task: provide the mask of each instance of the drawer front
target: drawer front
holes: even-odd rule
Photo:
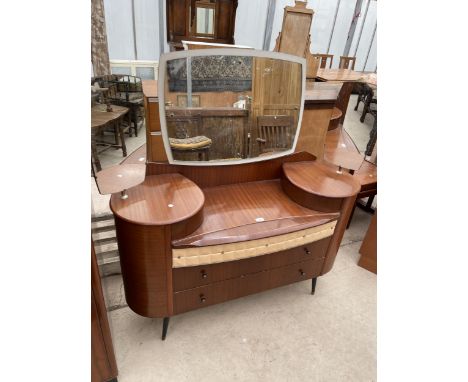
[[[319,276],[323,265],[323,259],[315,259],[294,264],[279,268],[272,269],[269,273],[270,273],[269,282],[269,288],[273,288],[292,283],[313,278]]]
[[[260,272],[204,286],[184,291],[174,293],[174,313],[177,314],[215,304],[262,291],[268,289],[269,279],[269,271],[262,271]]]
[[[323,264],[323,259],[315,259],[289,265],[279,268],[259,272],[220,282],[216,282],[212,284],[174,293],[174,313],[177,314],[215,304],[241,297],[256,293],[283,285],[305,280],[315,277],[319,275]]]
[[[173,281],[174,291],[176,292],[210,284],[216,282],[227,280],[254,273],[308,260],[319,259],[324,259],[331,237],[324,239],[302,246],[271,254],[247,259],[209,265],[191,267],[173,268]]]

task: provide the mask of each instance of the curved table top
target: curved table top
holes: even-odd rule
[[[142,164],[125,164],[112,166],[96,173],[96,182],[100,193],[104,195],[106,194],[110,194],[119,192],[135,186],[143,182],[145,178],[146,167],[144,163]]]
[[[324,197],[333,198],[342,198],[349,197],[356,194],[360,191],[361,186],[358,180],[351,175],[345,172],[338,173],[336,169],[332,166],[323,162],[313,161],[305,161],[303,162],[292,162],[283,164],[283,170],[284,174],[290,182],[299,188],[307,192]]]
[[[146,177],[143,183],[127,190],[128,199],[121,199],[119,195],[112,195],[110,205],[112,212],[120,218],[129,222],[144,225],[170,225],[187,219],[193,216],[202,209],[205,201],[204,195],[201,189],[192,181],[177,173],[170,173],[172,174],[152,175]]]

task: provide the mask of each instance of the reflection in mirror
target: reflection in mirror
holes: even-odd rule
[[[272,156],[285,155],[293,150],[297,135],[301,111],[303,84],[302,63],[295,60],[289,61],[283,58],[257,57],[254,53],[245,55],[236,50],[236,55],[199,55],[193,54],[187,57],[167,60],[164,91],[165,123],[163,130],[171,152],[168,157],[178,162],[206,162],[197,164],[211,164],[233,161],[239,162],[255,159],[267,159]]]
[[[214,35],[214,9],[212,8],[201,7],[197,6],[196,11],[196,34],[203,35]]]

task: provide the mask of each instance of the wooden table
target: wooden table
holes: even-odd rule
[[[101,152],[106,150],[111,147],[121,148],[123,152],[123,157],[127,156],[127,153],[124,136],[124,130],[121,123],[125,115],[127,115],[129,110],[128,108],[120,106],[112,105],[112,111],[108,112],[106,110],[108,106],[100,104],[92,107],[91,114],[91,144],[92,154],[96,167],[97,171],[101,171],[101,165],[98,156],[97,144],[106,146]],[[104,128],[111,125],[114,127],[114,134],[115,142],[114,144],[107,142],[97,141],[96,136]],[[120,138],[120,145],[119,142],[119,136]]]
[[[355,83],[365,83],[374,86],[377,84],[370,80],[368,75],[373,72],[356,71],[348,69],[329,69],[325,68],[318,70],[316,80],[321,81],[325,81],[331,83],[342,83],[341,91],[337,100],[336,105],[343,113],[339,121],[340,124],[343,124],[345,118],[350,96]]]

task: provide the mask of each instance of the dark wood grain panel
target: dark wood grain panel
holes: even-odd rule
[[[91,378],[92,382],[104,382],[116,377],[118,373],[115,357],[105,303],[102,288],[100,275],[96,257],[93,243],[91,243]]]
[[[174,293],[174,308],[175,314],[177,314],[234,299],[263,291],[269,289],[284,285],[309,279],[318,276],[324,259],[315,259],[302,262],[275,269],[248,274],[234,279],[227,280],[196,288]]]
[[[364,268],[373,273],[377,274],[377,210],[372,218],[372,219],[365,236],[361,246],[359,252],[361,256],[359,260],[358,265]]]
[[[345,172],[337,172],[336,168],[325,163],[317,161],[302,161],[304,162],[289,163],[283,164],[284,178],[291,182],[292,184],[308,193],[328,198],[342,198],[351,196],[357,194],[360,189],[360,185],[358,181],[349,174]]]
[[[115,215],[115,222],[119,253],[126,300],[130,308],[135,312],[146,317],[164,317],[172,314],[172,254],[170,246],[170,228],[135,224],[126,221]]]
[[[195,215],[203,208],[204,200],[204,195],[200,188],[190,180],[179,174],[175,173],[155,176],[147,176],[144,182],[137,186],[127,190],[128,198],[124,200],[117,195],[112,195],[110,205],[111,209],[114,214],[124,220],[144,225],[167,225],[172,224],[192,218]]]
[[[179,173],[196,183],[199,187],[204,188],[237,183],[252,182],[261,180],[280,179],[282,172],[282,164],[287,162],[308,161],[315,160],[315,156],[306,152],[299,152],[284,157],[272,159],[267,161],[224,166],[220,165],[206,166],[192,166],[174,165],[166,163],[147,163],[147,176],[152,175],[174,173]]]
[[[174,291],[176,292],[229,279],[240,277],[240,276],[280,267],[309,260],[324,259],[331,237],[324,239],[299,247],[262,256],[236,261],[200,266],[177,268],[173,268],[173,273]]]
[[[229,243],[255,239],[283,234],[327,223],[338,218],[338,214],[322,214],[299,205],[290,200],[284,193],[279,180],[268,180],[264,181],[241,183],[208,188],[204,189],[205,198],[204,213],[204,220],[200,227],[188,237],[172,243],[176,246],[200,246]],[[236,235],[229,235],[229,230],[237,227]],[[291,218],[289,224],[277,221]]]
[[[335,231],[329,246],[323,268],[320,275],[323,275],[331,270],[333,266],[334,262],[346,228],[348,222],[354,207],[354,204],[356,200],[356,195],[349,197],[344,199],[341,208],[341,215],[335,228]]]

